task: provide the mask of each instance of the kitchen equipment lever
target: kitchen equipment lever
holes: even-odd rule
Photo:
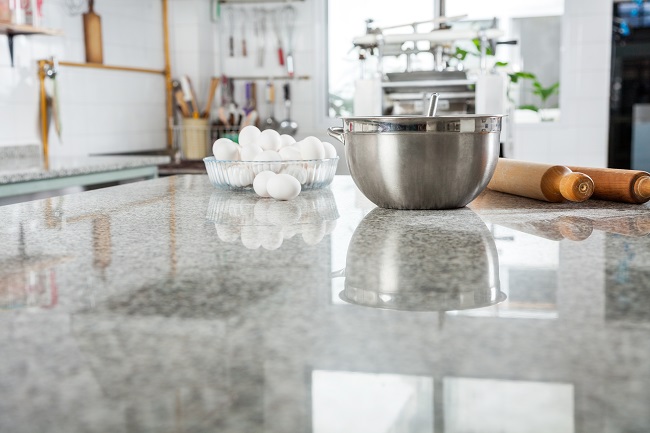
[[[439,94],[437,93],[432,93],[429,104],[427,115],[430,117],[435,117],[439,98]]]

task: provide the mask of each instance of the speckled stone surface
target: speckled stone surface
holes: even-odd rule
[[[0,185],[13,183],[64,177],[134,168],[152,166],[169,163],[170,158],[166,156],[89,156],[51,157],[46,166],[41,155],[23,154],[12,154],[3,156],[0,150]]]
[[[42,155],[42,149],[40,145],[21,145],[17,146],[0,146],[0,160],[14,158],[29,158],[31,157],[36,158]]]
[[[465,209],[449,211],[400,211],[377,209],[358,192],[349,177],[336,177],[330,189],[304,192],[293,202],[276,202],[247,193],[220,192],[211,187],[206,176],[177,176],[0,207],[0,432],[379,432],[645,432],[650,424],[650,208],[646,205],[628,205],[591,201],[580,204],[548,204],[487,191]]]

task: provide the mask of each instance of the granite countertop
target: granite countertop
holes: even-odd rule
[[[487,191],[466,208],[450,211],[396,211],[377,209],[360,194],[349,177],[337,177],[329,189],[304,192],[290,203],[259,199],[254,194],[216,191],[205,176],[173,176],[0,208],[0,432],[140,432],[144,431],[295,432],[642,432],[650,426],[650,206],[589,201],[581,204],[550,204]]]
[[[31,149],[35,146],[23,146],[30,149],[22,150],[16,150],[16,148],[0,148],[0,185],[6,184],[81,175],[134,168],[160,165],[169,163],[171,159],[167,156],[72,156],[50,157],[46,165],[44,161],[39,148]]]

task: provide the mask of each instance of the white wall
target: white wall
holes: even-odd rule
[[[57,77],[59,89],[63,135],[62,144],[51,129],[50,151],[52,155],[82,154],[164,148],[166,144],[165,127],[164,80],[162,76],[139,73],[68,67],[62,66]],[[62,29],[66,36],[59,37],[31,36],[15,36],[15,66],[11,68],[6,36],[0,36],[0,146],[40,143],[39,114],[38,108],[39,90],[36,61],[54,55],[60,60],[84,62],[84,52],[82,19],[81,15],[70,15],[63,0],[45,0],[43,26]],[[162,9],[160,0],[98,0],[96,4],[96,11],[102,19],[105,64],[163,69]]]
[[[559,123],[517,124],[514,130],[512,156],[519,159],[558,164],[607,167],[607,157],[609,112],[609,93],[612,15],[612,0],[566,0],[564,14],[562,20],[562,43],[560,84],[560,100],[561,118]]]

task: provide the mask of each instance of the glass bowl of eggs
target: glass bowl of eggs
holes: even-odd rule
[[[279,174],[287,174],[298,180],[302,190],[318,189],[328,186],[332,181],[336,172],[339,158],[333,145],[322,141],[316,137],[310,136],[298,142],[291,135],[280,135],[277,131],[270,129],[262,131],[253,125],[243,128],[240,132],[237,143],[227,138],[220,138],[213,143],[213,156],[203,158],[211,185],[219,189],[232,190],[253,190],[253,182],[258,174],[269,171]]]

